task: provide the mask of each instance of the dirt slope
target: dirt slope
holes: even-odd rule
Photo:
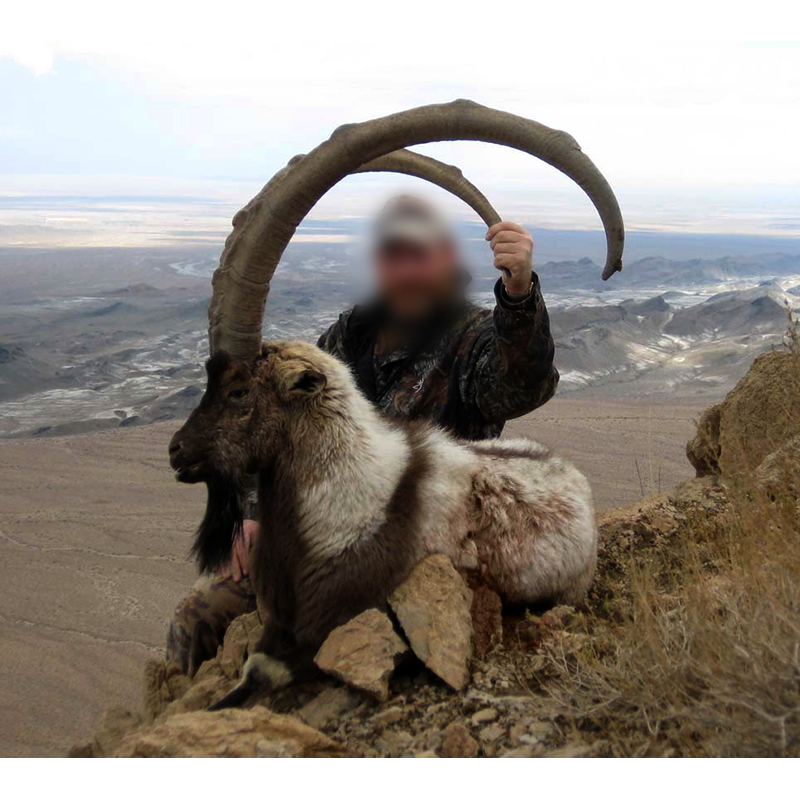
[[[163,458],[173,426],[157,426],[145,429],[43,440],[0,441],[0,587],[0,709],[0,755],[54,755],[63,751],[63,742],[96,722],[100,708],[112,702],[134,703],[140,692],[141,663],[160,648],[170,609],[193,580],[194,569],[185,559],[190,531],[202,505],[204,490],[177,486]]]
[[[142,665],[147,657],[160,653],[171,609],[194,580],[194,567],[185,560],[191,534],[204,506],[204,488],[176,485],[165,460],[166,445],[176,423],[49,439],[0,441],[0,648],[0,755],[60,755],[68,743],[84,738],[94,728],[102,710],[115,705],[136,706],[141,695]],[[508,435],[529,435],[559,450],[585,470],[594,485],[599,509],[639,500],[638,460],[646,490],[657,487],[659,465],[664,490],[693,473],[682,451],[701,409],[689,405],[556,399],[535,415],[509,424]]]

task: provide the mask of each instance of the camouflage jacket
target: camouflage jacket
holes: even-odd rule
[[[464,439],[497,438],[506,421],[524,415],[548,401],[555,392],[559,376],[554,364],[554,345],[547,312],[537,278],[534,274],[531,294],[519,302],[513,302],[506,294],[500,279],[495,286],[496,307],[492,310],[480,308],[465,300],[455,305],[449,314],[442,314],[418,339],[390,352],[379,352],[380,315],[374,307],[358,306],[343,313],[319,340],[318,346],[351,365],[361,390],[375,405],[389,416],[415,419],[426,418]]]

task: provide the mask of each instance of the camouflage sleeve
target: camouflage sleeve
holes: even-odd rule
[[[476,407],[487,422],[501,422],[524,415],[547,402],[554,394],[559,378],[558,372],[554,365],[554,342],[550,329],[549,317],[540,289],[538,278],[534,272],[530,295],[519,301],[514,301],[506,294],[501,279],[495,286],[496,305],[491,320],[486,321],[484,329],[480,331],[460,377],[462,398],[467,405]]]
[[[346,319],[345,315],[342,315],[337,322],[333,323],[320,337],[317,343],[318,347],[326,352],[339,358],[340,360],[347,361],[344,345],[344,333],[343,329]]]

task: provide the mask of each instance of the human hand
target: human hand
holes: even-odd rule
[[[259,524],[252,520],[244,520],[241,531],[237,534],[235,532],[231,555],[231,561],[222,569],[221,574],[223,578],[233,578],[235,582],[240,582],[242,578],[249,575],[250,569],[250,549],[259,532]]]
[[[533,239],[530,233],[520,225],[510,222],[499,222],[489,228],[485,238],[490,242],[494,255],[494,265],[501,273],[506,292],[512,296],[526,295],[530,292],[533,266]]]

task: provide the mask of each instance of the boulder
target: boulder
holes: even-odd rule
[[[721,404],[709,408],[701,417],[696,436],[687,444],[687,455],[699,476],[714,474],[729,478],[749,474],[786,441],[800,435],[800,354],[789,352],[771,352],[758,357],[747,372]]]
[[[320,669],[381,702],[389,698],[389,679],[398,661],[409,649],[394,629],[391,621],[386,614],[376,609],[369,609],[331,632],[315,657],[315,662]]]
[[[231,709],[210,713],[204,711],[178,714],[159,724],[132,732],[112,751],[103,754],[119,757],[338,757],[351,755],[343,747],[294,717],[273,713],[262,706],[246,710]]]
[[[415,654],[433,672],[453,688],[459,691],[465,687],[469,678],[469,664],[472,653],[472,593],[447,556],[439,554],[428,557],[417,565],[407,580],[393,592],[389,601]]]

